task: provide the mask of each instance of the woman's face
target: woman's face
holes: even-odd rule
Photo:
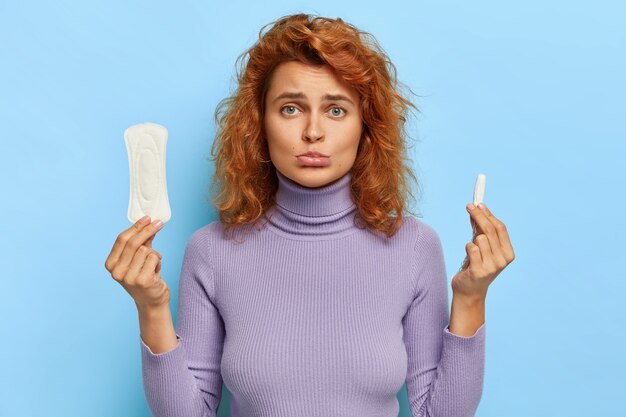
[[[263,121],[271,160],[278,171],[285,176],[305,187],[319,187],[324,186],[340,178],[348,172],[353,166],[362,132],[362,122],[357,91],[338,77],[329,66],[312,66],[296,61],[287,61],[277,66],[270,79],[269,87],[265,99],[265,113]],[[307,158],[298,156],[310,151],[317,151],[329,157],[326,158]]]

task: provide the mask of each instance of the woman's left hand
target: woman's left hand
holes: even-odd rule
[[[471,204],[466,205],[474,232],[473,241],[466,244],[465,248],[467,255],[460,270],[453,278],[451,283],[454,295],[472,300],[485,300],[488,287],[500,272],[516,258],[509,237],[506,226],[492,214],[482,202],[483,208],[475,207]]]

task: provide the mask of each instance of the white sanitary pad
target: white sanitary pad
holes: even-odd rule
[[[166,147],[168,136],[168,131],[164,126],[153,123],[141,123],[130,127],[125,130],[124,135],[128,156],[130,172],[130,189],[129,204],[127,216],[130,222],[134,223],[145,215],[150,216],[152,220],[159,219],[166,223],[171,217],[171,213],[167,191],[166,178]]]
[[[483,200],[485,192],[485,188],[486,176],[483,174],[478,174],[476,181],[474,190],[473,203],[475,206],[479,204],[477,203],[483,202]]]

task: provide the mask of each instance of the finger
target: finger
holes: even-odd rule
[[[472,217],[470,215],[470,221],[472,228],[472,240],[476,237],[477,233],[478,233],[476,223]],[[460,268],[459,267],[459,272],[467,268],[470,262],[470,260],[469,256],[466,256],[463,261]],[[466,253],[468,253],[467,251],[468,249],[466,244],[466,246]]]
[[[472,242],[468,242],[465,247],[467,255],[468,261],[468,267],[471,266],[472,270],[476,271],[480,269],[483,265],[483,261],[480,248]]]
[[[163,227],[163,223],[159,220],[154,220],[153,222],[142,229],[130,238],[127,242],[118,261],[118,264],[121,269],[127,269],[131,262],[136,252],[148,239],[150,237],[154,235]]]
[[[130,238],[150,224],[150,216],[144,216],[128,228],[118,235],[111,251],[105,263],[105,268],[110,271],[115,267],[119,260],[120,255],[121,255],[126,244]]]
[[[157,255],[153,253],[149,253],[147,257],[141,271],[142,276],[143,275],[150,276],[157,272],[156,269],[159,264],[160,264],[160,260]]]
[[[481,233],[482,234],[477,235],[473,243],[479,247],[482,261],[482,266],[489,269],[493,267],[494,261],[493,262],[494,255],[493,255],[489,240],[485,234]]]
[[[495,225],[491,221],[484,210],[479,208],[470,209],[470,216],[476,221],[479,230],[479,234],[484,234],[488,238],[492,256],[500,263],[504,261],[504,257],[498,234],[497,233]]]
[[[118,273],[125,277],[126,281],[131,282],[136,282],[136,278],[142,273],[147,261],[151,258],[156,256],[157,261],[160,266],[160,261],[162,257],[157,251],[148,248],[143,244],[137,251],[130,264],[127,271],[122,271]]]
[[[162,264],[163,263],[159,262],[156,268],[156,271],[154,271],[158,273],[161,269]]]
[[[151,254],[152,250],[147,247],[142,245],[136,252],[133,258],[126,271],[125,271],[120,268],[116,272],[122,276],[124,276],[128,282],[135,282],[137,277],[141,272],[148,257]]]
[[[154,284],[157,265],[159,264],[159,258],[151,253],[147,257],[145,262],[139,275],[138,284],[144,287],[148,287]]]
[[[502,251],[507,259],[510,260],[514,259],[514,253],[506,225],[494,216],[488,207],[482,203],[484,207],[484,212],[486,216],[491,222],[495,227],[498,237]]]
[[[148,240],[143,244],[146,246],[150,248],[152,248],[152,243],[156,235],[152,235],[152,236],[148,238]]]

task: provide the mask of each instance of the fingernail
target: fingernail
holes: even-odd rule
[[[148,223],[149,217],[147,214],[146,216],[142,217],[138,222],[141,224],[146,224]]]
[[[469,211],[474,210],[475,206],[471,203],[469,203],[466,207]]]
[[[160,220],[153,222],[153,225],[156,230],[157,229],[161,228],[163,224],[164,223]]]
[[[482,202],[478,204],[478,207],[483,210],[486,210],[486,207]]]

